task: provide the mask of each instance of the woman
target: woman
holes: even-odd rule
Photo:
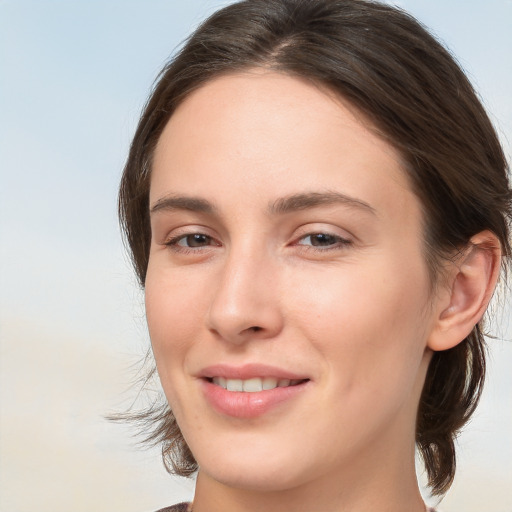
[[[139,123],[121,183],[120,215],[140,282],[145,289],[148,325],[158,372],[169,406],[134,416],[155,423],[150,439],[162,442],[164,459],[171,471],[186,476],[198,470],[193,512],[240,511],[426,511],[415,477],[415,445],[423,457],[432,492],[441,497],[450,486],[455,472],[454,438],[477,406],[485,371],[482,319],[502,269],[510,259],[509,227],[512,195],[507,177],[507,165],[495,133],[469,82],[448,53],[408,14],[386,5],[356,0],[247,0],[219,10],[193,34],[176,58],[164,69]],[[192,504],[182,504],[165,510],[191,510]]]

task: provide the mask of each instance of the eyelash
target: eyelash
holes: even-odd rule
[[[351,245],[352,241],[337,235],[326,232],[310,232],[297,239],[292,245],[301,247],[302,250],[309,251],[315,251],[321,253],[333,250],[341,250]],[[196,253],[202,250],[207,249],[213,246],[220,246],[221,244],[216,242],[214,238],[201,232],[197,233],[187,233],[178,235],[168,240],[165,244],[173,250],[185,254]],[[190,237],[203,237],[208,243],[207,245],[193,246],[183,246],[178,243]],[[318,245],[299,243],[302,241],[309,238],[312,243],[314,237],[319,237],[321,236],[333,242],[327,245]]]

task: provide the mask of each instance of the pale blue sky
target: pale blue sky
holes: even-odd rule
[[[112,441],[119,432],[94,421],[105,410],[92,408],[88,417],[70,415],[68,410],[74,398],[56,384],[49,399],[49,374],[78,375],[79,388],[71,377],[64,386],[81,394],[76,400],[100,401],[103,408],[114,404],[117,398],[102,398],[102,390],[91,391],[87,383],[96,372],[116,382],[126,377],[114,361],[119,357],[142,352],[147,340],[144,332],[141,299],[123,253],[116,218],[116,188],[137,118],[156,74],[172,51],[206,14],[229,2],[206,0],[168,1],[158,0],[0,0],[0,210],[1,247],[0,318],[2,322],[2,418],[3,446],[32,404],[44,404],[63,416],[58,428],[73,432],[79,430],[76,417],[91,428],[83,436],[92,444],[87,454]],[[396,3],[413,13],[447,43],[467,71],[488,108],[510,156],[512,128],[512,0],[404,0]],[[491,382],[480,422],[468,435],[460,471],[474,490],[477,479],[494,467],[497,473],[512,475],[512,444],[507,434],[512,428],[511,343],[495,346],[495,376]],[[106,463],[114,465],[116,456],[134,467],[124,476],[128,495],[135,481],[141,485],[139,496],[175,496],[166,486],[167,477],[160,472],[157,456],[150,472],[157,484],[137,473],[144,462],[126,455],[128,440]],[[481,500],[496,500],[484,512],[510,512],[496,490],[485,482]],[[137,502],[134,497],[125,507],[112,501],[115,510],[149,510],[168,504],[150,498]],[[91,354],[111,362],[108,371],[87,366],[79,361],[98,361]],[[465,501],[446,502],[445,512],[478,503],[478,497]],[[23,473],[28,486],[36,486],[41,477],[37,471]],[[14,487],[5,470],[0,478],[0,493]],[[33,420],[48,421],[44,407],[33,406]],[[70,487],[81,475],[55,468],[55,475],[68,475]],[[40,511],[60,512],[50,495]],[[512,487],[512,476],[501,478],[498,485]],[[90,466],[105,463],[100,450]],[[8,510],[28,510],[28,502],[23,502]],[[12,457],[23,461],[24,453],[10,452]],[[100,477],[90,485],[101,490]],[[67,468],[65,457],[54,464]],[[122,388],[113,383],[111,394]],[[473,471],[475,464],[481,465],[482,472]],[[69,443],[81,444],[71,436]],[[69,363],[60,354],[68,353]],[[72,358],[78,352],[84,359]]]

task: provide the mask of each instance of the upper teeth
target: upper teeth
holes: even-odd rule
[[[240,379],[227,379],[223,377],[213,377],[212,380],[213,383],[220,386],[229,391],[248,392],[258,392],[264,390],[270,390],[279,387],[285,387],[297,384],[302,380],[278,379],[270,377],[260,378],[253,378],[244,380]]]

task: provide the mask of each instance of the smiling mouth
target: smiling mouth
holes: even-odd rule
[[[294,386],[307,382],[310,379],[279,379],[270,377],[243,379],[230,379],[222,377],[213,377],[205,379],[210,382],[229,391],[236,392],[243,392],[252,393],[275,389]]]

